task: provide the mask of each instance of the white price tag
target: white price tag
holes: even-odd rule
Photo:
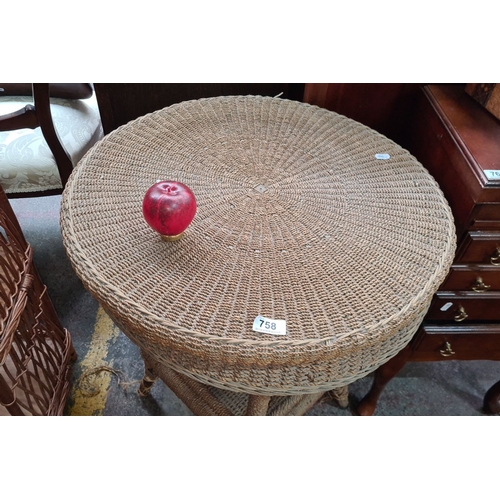
[[[488,180],[499,180],[500,182],[500,170],[484,170],[484,172]]]
[[[451,302],[447,302],[447,303],[443,305],[440,309],[442,311],[447,311],[451,306],[452,308],[453,303]]]
[[[261,316],[257,316],[253,323],[253,330],[261,333],[265,333],[275,335],[286,335],[286,320],[277,320],[271,319]]]
[[[375,158],[379,160],[385,160],[390,159],[390,155],[386,153],[377,153],[376,155],[375,153]]]

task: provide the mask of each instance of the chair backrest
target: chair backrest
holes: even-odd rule
[[[30,196],[42,194],[54,194],[62,191],[73,169],[74,162],[66,147],[62,143],[55,126],[51,106],[51,98],[58,98],[61,103],[72,102],[68,100],[87,99],[93,95],[93,90],[91,84],[52,84],[44,83],[22,84],[0,84],[0,97],[3,103],[20,96],[32,95],[33,103],[26,104],[17,110],[0,116],[0,132],[8,132],[23,129],[35,129],[39,128],[54,158],[60,180],[61,188],[43,189],[39,190],[35,187],[22,190],[24,192],[9,192],[8,188],[3,186],[9,197],[24,196]],[[61,109],[68,110],[69,106],[61,106]],[[26,96],[19,99],[27,100]],[[31,85],[31,92],[28,90]]]
[[[87,99],[91,97],[93,93],[93,86],[88,83],[53,83],[49,84],[34,84],[37,85],[49,85],[50,96],[54,98],[73,99]],[[0,96],[33,96],[33,83],[1,83]]]

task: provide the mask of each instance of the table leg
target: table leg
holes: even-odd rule
[[[373,415],[379,398],[382,391],[387,384],[402,368],[406,363],[412,350],[407,345],[407,347],[375,371],[373,383],[371,388],[367,395],[362,399],[357,408],[357,414],[364,416],[368,416]]]
[[[151,389],[158,377],[149,363],[143,357],[145,365],[145,373],[138,390],[138,396],[145,396],[150,393]]]
[[[349,404],[348,395],[349,397],[349,392],[348,385],[341,387],[330,390],[329,393],[330,396],[337,401],[338,405],[342,408],[348,408]]]
[[[268,407],[271,397],[269,396],[265,396],[249,395],[246,413],[247,416],[266,416]]]
[[[500,414],[500,381],[492,386],[487,392],[484,398],[483,405],[484,409],[486,413],[495,415],[496,414]]]

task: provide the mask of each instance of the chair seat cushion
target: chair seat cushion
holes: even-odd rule
[[[7,194],[12,193],[26,193],[63,188],[54,158],[43,136],[40,127],[34,130],[23,129],[6,132],[0,132],[0,183]],[[82,100],[69,100],[57,98],[51,98],[51,111],[55,127],[61,142],[70,156],[74,167],[91,147],[103,137],[101,122],[95,94],[88,99]],[[26,104],[33,104],[33,97],[0,97],[0,116],[22,109]]]

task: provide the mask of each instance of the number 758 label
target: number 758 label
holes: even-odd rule
[[[271,319],[261,316],[257,316],[254,321],[253,326],[253,330],[261,333],[265,333],[275,335],[286,335],[286,320],[277,320]]]

